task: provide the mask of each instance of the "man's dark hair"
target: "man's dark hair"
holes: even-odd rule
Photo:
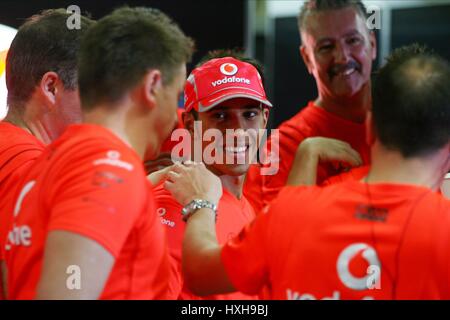
[[[45,73],[52,71],[57,73],[66,89],[74,90],[77,86],[77,57],[82,36],[95,21],[83,16],[80,17],[80,29],[68,29],[67,20],[72,14],[63,9],[49,9],[29,18],[19,29],[9,49],[6,61],[6,82],[8,90],[7,102],[10,110],[17,113],[22,113],[26,105]]]
[[[380,142],[386,147],[392,150],[398,150],[406,158],[425,155],[430,152],[434,152],[450,142],[450,63],[432,52],[416,44],[395,50],[387,60],[387,64],[378,71],[374,78],[373,85],[373,113],[374,129]]]
[[[262,82],[264,87],[265,81],[264,70],[262,64],[257,60],[247,56],[242,50],[236,49],[218,49],[207,52],[207,54],[201,58],[199,62],[195,67],[196,69],[211,60],[220,58],[231,57],[243,62],[248,63],[254,66],[257,70],[261,77]],[[191,113],[196,121],[198,119],[198,112],[192,108],[189,113]]]
[[[137,85],[144,75],[151,69],[157,69],[161,71],[164,85],[170,84],[181,66],[190,60],[193,50],[193,43],[168,16],[156,9],[140,7],[135,8],[123,7],[99,20],[95,26],[89,30],[82,42],[79,61],[79,89],[83,109],[88,110],[98,104],[103,103],[115,104],[130,89]]]
[[[364,4],[359,0],[311,0],[305,2],[301,8],[298,17],[298,26],[300,31],[305,30],[307,18],[310,14],[320,12],[332,10],[338,10],[347,8],[352,7],[366,20],[368,16],[367,10]]]

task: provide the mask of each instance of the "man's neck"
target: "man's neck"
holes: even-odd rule
[[[241,176],[235,176],[223,175],[218,177],[221,179],[223,188],[227,189],[228,191],[238,199],[241,199],[243,194],[243,187],[245,179],[245,175]]]
[[[328,112],[333,114],[341,118],[357,123],[364,123],[366,116],[367,111],[371,109],[371,105],[370,93],[367,92],[368,88],[364,87],[355,96],[347,98],[337,99],[321,93],[314,103]]]
[[[370,171],[364,181],[368,183],[387,183],[413,185],[425,187],[434,190],[438,190],[444,176],[448,169],[450,159],[448,149],[444,148],[440,151],[432,154],[426,157],[418,157],[405,159],[399,152],[389,150],[383,146],[377,141],[372,148],[372,159]]]
[[[12,124],[26,131],[34,136],[44,144],[50,144],[53,139],[50,133],[47,129],[43,122],[40,118],[30,115],[26,113],[23,118],[13,113],[9,112],[4,121]]]
[[[107,128],[126,144],[135,150],[141,159],[143,159],[147,145],[145,139],[144,139],[146,135],[141,134],[146,131],[137,120],[135,121],[131,120],[128,113],[132,106],[128,105],[115,106],[113,111],[111,111],[111,107],[107,105],[98,105],[90,111],[85,113],[83,119],[83,123],[95,124]]]

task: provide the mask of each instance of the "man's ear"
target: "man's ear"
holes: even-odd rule
[[[162,75],[160,70],[153,69],[153,70],[148,71],[146,75],[144,76],[142,90],[143,88],[143,96],[146,103],[150,108],[154,108],[157,103],[157,96],[162,88],[163,85],[162,80]]]
[[[366,143],[370,146],[372,146],[375,142],[376,138],[376,134],[373,122],[372,112],[369,110],[367,113],[365,125],[366,127]]]
[[[313,73],[313,68],[311,60],[307,49],[304,45],[300,45],[299,47],[299,51],[302,58],[304,62],[309,73],[310,74],[312,75]]]
[[[45,73],[42,77],[38,88],[40,95],[45,101],[47,106],[52,110],[55,105],[57,100],[56,96],[59,90],[62,90],[62,82],[56,72],[52,71]]]
[[[265,129],[267,126],[268,121],[270,113],[269,108],[265,107],[264,106],[262,110],[263,118],[263,128]]]
[[[193,114],[189,112],[183,112],[182,115],[183,126],[188,130],[191,135],[192,137],[194,133],[194,124],[195,120]]]

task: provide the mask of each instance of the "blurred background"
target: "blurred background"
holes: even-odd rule
[[[309,76],[299,54],[300,39],[296,19],[303,1],[287,0],[198,0],[192,1],[170,0],[99,0],[95,1],[87,0],[0,0],[0,120],[5,115],[6,91],[4,80],[4,58],[15,31],[24,21],[28,17],[44,9],[53,8],[66,8],[71,5],[78,5],[83,13],[89,12],[93,18],[98,19],[121,5],[154,7],[160,9],[171,16],[187,34],[196,40],[197,50],[192,62],[188,67],[188,73],[206,52],[213,49],[230,48],[242,48],[249,55],[258,59],[265,66],[266,87],[269,97],[275,106],[271,115],[269,126],[275,127],[295,114],[310,100],[315,98],[317,94],[313,78]],[[378,58],[374,65],[375,69],[380,65],[392,49],[415,42],[426,44],[445,57],[450,60],[450,0],[390,0],[388,1],[362,1],[370,8],[379,10],[380,28],[376,31],[378,42]]]

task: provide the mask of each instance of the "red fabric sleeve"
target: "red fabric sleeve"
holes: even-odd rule
[[[64,168],[59,172],[58,185],[53,188],[54,192],[49,198],[51,203],[45,205],[52,210],[48,227],[49,231],[54,230],[63,230],[77,233],[92,239],[106,248],[113,256],[117,258],[121,249],[141,212],[146,208],[148,197],[148,189],[145,185],[146,181],[143,169],[135,156],[125,150],[121,152],[119,162],[108,162],[105,155],[109,151],[99,150],[86,156],[76,157],[69,157]]]

